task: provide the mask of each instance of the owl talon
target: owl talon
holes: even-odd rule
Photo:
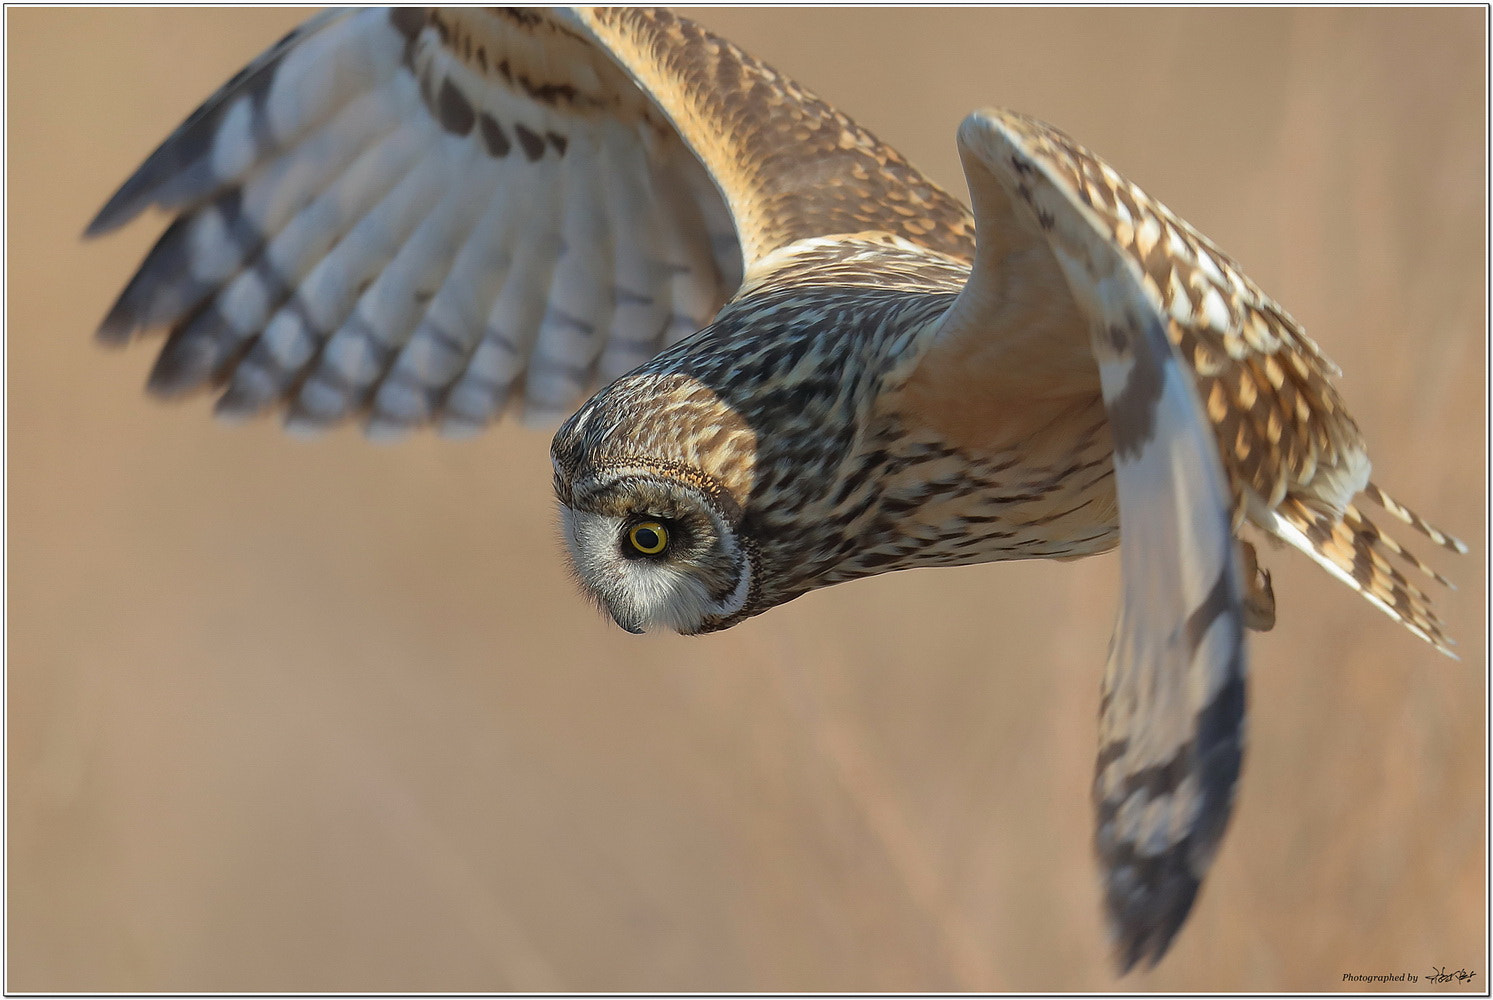
[[[1255,550],[1252,543],[1241,541],[1240,545],[1244,574],[1248,589],[1244,602],[1244,618],[1246,626],[1251,630],[1264,632],[1272,629],[1275,623],[1275,604],[1270,572],[1259,566]]]

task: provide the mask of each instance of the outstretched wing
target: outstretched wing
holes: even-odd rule
[[[1048,345],[1053,351],[1090,350],[1096,363],[1114,446],[1115,476],[1120,512],[1124,596],[1105,674],[1101,712],[1101,747],[1094,789],[1099,812],[1096,845],[1107,871],[1106,899],[1122,966],[1161,955],[1188,912],[1228,819],[1242,755],[1245,668],[1243,586],[1231,528],[1230,491],[1214,436],[1193,389],[1191,371],[1167,334],[1168,315],[1143,283],[1133,256],[1088,215],[1061,171],[1067,164],[1038,143],[1045,129],[1013,115],[987,112],[967,118],[960,131],[960,145],[980,225],[976,264],[967,302],[1013,252],[1032,258],[1022,266],[1058,272],[1066,284],[1084,339]],[[999,227],[1004,244],[984,242],[986,227]]]
[[[1390,500],[1368,481],[1369,463],[1357,429],[1329,380],[1337,371],[1283,310],[1254,286],[1220,250],[1092,154],[1049,126],[1014,113],[989,111],[967,117],[958,136],[979,232],[975,268],[920,364],[929,372],[963,364],[977,384],[1000,393],[1002,413],[1046,413],[1050,400],[1101,392],[1113,441],[1124,594],[1103,683],[1100,748],[1093,790],[1099,817],[1095,844],[1106,871],[1106,900],[1121,966],[1159,959],[1186,917],[1227,822],[1243,751],[1246,623],[1261,625],[1268,592],[1247,606],[1254,559],[1241,560],[1233,532],[1246,519],[1299,547],[1416,633],[1444,649],[1446,640],[1425,596],[1387,558],[1432,572],[1376,528],[1350,501],[1361,491],[1447,548],[1459,545]]]
[[[568,412],[598,380],[610,380],[707,323],[742,281],[744,268],[795,237],[864,229],[866,205],[906,204],[902,235],[949,252],[970,246],[968,214],[848,119],[724,41],[667,12],[635,10],[502,10],[397,8],[330,12],[311,19],[240,72],[175,131],[106,205],[87,232],[106,233],[153,204],[177,215],[101,325],[102,339],[119,342],[146,328],[169,331],[149,385],[163,396],[219,385],[218,412],[244,417],[282,405],[291,426],[316,428],[362,412],[375,433],[435,421],[452,433],[481,428],[515,399],[540,419]]]

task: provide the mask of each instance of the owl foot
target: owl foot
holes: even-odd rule
[[[1249,629],[1262,632],[1271,630],[1275,623],[1275,604],[1270,572],[1259,566],[1254,546],[1248,542],[1241,540],[1239,544],[1243,562],[1244,575],[1248,588],[1244,601],[1245,623]]]

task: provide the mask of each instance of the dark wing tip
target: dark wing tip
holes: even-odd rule
[[[143,168],[130,177],[109,199],[89,223],[82,234],[84,239],[95,238],[116,230],[134,219],[144,209],[147,186]]]
[[[1154,967],[1167,950],[1186,919],[1198,894],[1200,882],[1189,861],[1190,846],[1189,839],[1155,857],[1142,858],[1128,850],[1108,860],[1111,865],[1107,880],[1105,902],[1118,974],[1123,975],[1140,963],[1147,969]]]
[[[95,338],[99,343],[111,346],[122,346],[128,343],[137,325],[132,311],[122,300],[116,302],[100,323],[95,332]]]
[[[295,28],[233,76],[193,111],[157,148],[113,195],[84,230],[84,239],[101,236],[128,223],[154,201],[172,209],[203,197],[224,180],[215,176],[207,157],[223,115],[238,98],[247,95],[259,100],[269,85],[282,58],[301,40],[348,15],[349,11],[329,10],[319,14]]]
[[[236,76],[200,106],[160,144],[106,202],[84,231],[85,239],[104,235],[129,223],[154,202],[168,208],[179,208],[181,203],[202,197],[220,182],[214,175],[208,157],[221,114],[229,103],[248,87],[264,87],[274,63],[254,64]]]
[[[1242,659],[1235,659],[1227,681],[1197,718],[1194,740],[1163,765],[1131,774],[1116,796],[1099,796],[1095,848],[1105,872],[1105,906],[1118,969],[1121,976],[1140,963],[1150,969],[1164,956],[1194,905],[1203,878],[1212,863],[1232,811],[1234,792],[1242,765],[1242,733],[1245,705]],[[1172,810],[1172,816],[1190,816],[1184,833],[1153,818],[1139,829],[1120,821],[1125,807],[1139,793],[1152,803],[1192,804],[1191,809]]]

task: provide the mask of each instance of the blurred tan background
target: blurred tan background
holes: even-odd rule
[[[1298,555],[1271,552],[1280,625],[1253,643],[1248,759],[1234,823],[1189,923],[1158,970],[1113,980],[1101,927],[1088,798],[1100,674],[1115,606],[1117,558],[900,573],[815,594],[717,637],[630,637],[593,613],[564,575],[549,486],[548,435],[506,427],[464,444],[423,436],[382,448],[348,430],[310,443],[285,438],[272,421],[234,429],[214,423],[203,400],[165,407],[141,393],[154,347],[101,350],[90,333],[162,225],[155,219],[96,244],[78,239],[92,213],[156,142],[227,76],[305,15],[297,10],[9,10],[9,989],[14,990],[1339,990],[1344,973],[1416,972],[1484,968],[1485,656],[1484,11],[703,10],[696,16],[852,113],[963,198],[953,130],[974,106],[1008,105],[1057,122],[1218,241],[1306,325],[1336,361],[1385,487],[1471,544],[1474,555],[1434,560],[1462,586],[1437,598],[1464,656],[1448,662]]]

